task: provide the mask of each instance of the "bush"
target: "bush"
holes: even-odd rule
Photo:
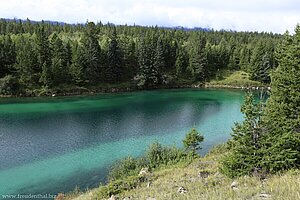
[[[106,198],[114,194],[118,194],[126,190],[132,189],[136,187],[141,183],[146,181],[150,177],[138,176],[139,173],[142,168],[147,168],[151,170],[164,166],[172,165],[181,162],[190,162],[193,158],[182,149],[178,148],[174,146],[170,147],[164,146],[157,142],[154,142],[148,149],[142,157],[136,158],[128,157],[116,163],[110,168],[108,178],[109,182],[107,186],[102,186],[99,191],[98,197]]]
[[[143,166],[145,166],[143,162],[143,159],[141,158],[138,159],[130,157],[128,157],[114,164],[110,169],[108,177],[109,181],[114,181],[126,177],[134,175],[137,175]]]
[[[196,150],[197,150],[201,149],[200,144],[202,141],[203,143],[204,138],[200,133],[199,134],[195,128],[193,128],[186,136],[184,140],[183,141],[184,146],[187,151],[193,153],[191,154],[196,155]]]
[[[136,176],[129,176],[121,180],[115,180],[110,182],[105,186],[101,186],[96,195],[101,198],[108,198],[112,195],[115,195],[127,190],[133,189],[137,187],[141,181],[142,177]]]
[[[16,90],[17,91],[19,87],[18,80],[14,77],[12,75],[8,75],[0,79],[0,94],[5,95],[11,95],[16,94]]]
[[[164,146],[157,142],[153,143],[146,151],[142,157],[136,158],[128,157],[116,163],[110,168],[108,178],[109,182],[107,186],[100,187],[97,197],[106,198],[114,194],[118,194],[126,190],[132,189],[136,187],[141,183],[146,181],[149,177],[142,176],[138,176],[141,169],[143,168],[147,168],[151,170],[161,167],[166,166],[177,164],[181,162],[186,163],[190,163],[195,156],[196,149],[200,149],[199,143],[203,141],[203,137],[193,128],[190,133],[188,133],[184,141],[185,146],[192,149],[193,153],[186,152],[185,149],[179,148],[175,146]]]
[[[171,147],[165,147],[160,144],[161,143],[155,142],[157,143],[153,143],[146,152],[146,160],[148,163],[148,167],[151,168],[156,168],[163,165],[165,166],[175,164],[188,158],[188,156],[183,150],[176,147],[175,146]]]

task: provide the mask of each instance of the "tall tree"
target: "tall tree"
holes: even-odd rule
[[[122,79],[122,75],[124,72],[123,58],[121,50],[118,43],[117,38],[116,28],[114,27],[113,26],[113,31],[110,42],[109,47],[107,54],[108,64],[106,71],[106,80],[111,83],[116,83],[121,81]]]
[[[0,77],[4,77],[4,76],[9,74],[13,72],[13,66],[16,60],[16,54],[15,45],[10,36],[9,35],[5,35],[2,39],[2,41],[0,37]]]
[[[62,41],[55,32],[51,39],[51,45],[50,45],[52,53],[51,66],[51,85],[56,86],[63,83],[67,83],[68,77],[68,70],[69,72],[68,66],[69,62],[67,57],[68,57],[66,49]]]
[[[17,72],[17,77],[18,75],[20,84],[26,88],[32,88],[37,84],[38,84],[40,74],[35,71],[36,67],[38,64],[37,58],[37,54],[34,48],[32,40],[30,37],[26,38],[22,35],[21,37],[17,44],[17,51],[15,67]]]
[[[221,171],[230,177],[234,177],[244,175],[251,175],[256,169],[261,169],[262,165],[262,153],[263,149],[262,140],[262,135],[264,131],[261,119],[262,111],[262,106],[255,102],[253,94],[250,93],[246,96],[244,104],[241,108],[242,113],[246,116],[242,123],[236,123],[233,130],[232,139],[229,143],[231,147],[230,152],[223,158],[222,163]]]
[[[95,84],[101,81],[100,79],[101,77],[101,72],[103,72],[101,68],[101,49],[99,43],[97,39],[97,32],[95,24],[93,22],[89,22],[86,26],[87,26],[86,31],[81,41],[82,45],[79,50],[82,55],[80,58],[81,67],[83,68],[84,78],[91,84]]]
[[[51,56],[50,47],[48,39],[48,35],[47,35],[43,26],[38,29],[37,28],[36,37],[36,48],[38,63],[38,71],[41,72],[40,81],[43,85],[47,86],[50,84],[51,80]]]
[[[152,72],[154,72],[150,75],[152,76],[151,79],[153,80],[157,80],[157,84],[161,84],[162,82],[162,74],[161,74],[166,65],[165,64],[165,60],[163,50],[163,44],[161,38],[158,38],[156,47],[154,59]]]
[[[204,82],[206,78],[207,63],[207,59],[205,51],[205,39],[203,38],[198,38],[194,43],[192,48],[190,52],[189,61],[189,66],[188,68],[192,75],[195,81],[197,81]]]
[[[266,164],[270,171],[277,171],[294,167],[300,167],[300,86],[300,48],[299,50],[300,43],[300,26],[298,25],[295,29],[295,35],[293,36],[285,35],[285,40],[280,46],[277,52],[277,58],[279,65],[277,69],[271,74],[271,97],[268,99],[266,111],[264,118],[266,122],[269,132],[266,144],[267,148],[266,152]]]

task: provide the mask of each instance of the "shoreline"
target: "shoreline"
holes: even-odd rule
[[[190,88],[207,89],[228,89],[251,90],[271,90],[271,87],[266,85],[264,86],[242,86],[230,85],[216,84],[212,84],[208,83],[202,84],[196,84],[184,85],[162,86],[145,89],[130,86],[126,87],[107,87],[91,88],[93,89],[81,87],[74,88],[70,89],[73,91],[57,92],[55,92],[49,91],[43,94],[39,95],[26,95],[22,94],[16,95],[0,95],[0,99],[8,98],[12,98],[43,97],[65,97],[72,96],[91,95],[111,94],[128,92],[143,91],[147,91],[163,89],[186,89]]]

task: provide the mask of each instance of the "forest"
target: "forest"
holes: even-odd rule
[[[86,88],[106,87],[110,85],[118,87],[122,85],[142,89],[169,87],[194,83],[202,83],[218,78],[218,72],[222,70],[228,70],[232,71],[241,70],[249,73],[251,79],[266,84],[270,83],[270,72],[278,66],[275,56],[276,47],[283,38],[281,34],[250,32],[242,32],[219,30],[189,30],[182,28],[173,28],[133,26],[86,22],[86,24],[70,24],[50,22],[36,22],[28,20],[15,20],[0,19],[0,95],[11,95],[35,96]]]

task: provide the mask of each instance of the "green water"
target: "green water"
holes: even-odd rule
[[[230,136],[231,128],[235,121],[243,120],[240,108],[244,95],[242,91],[224,90],[201,90],[184,89],[180,90],[160,90],[96,96],[53,98],[0,99],[0,194],[55,194],[59,192],[68,192],[78,186],[82,189],[99,186],[100,181],[105,181],[107,169],[112,163],[129,155],[138,156],[142,154],[147,146],[155,141],[165,144],[173,144],[180,146],[186,132],[194,126],[204,134],[205,140],[203,144],[203,148],[200,153],[204,154],[214,145],[226,141]]]

